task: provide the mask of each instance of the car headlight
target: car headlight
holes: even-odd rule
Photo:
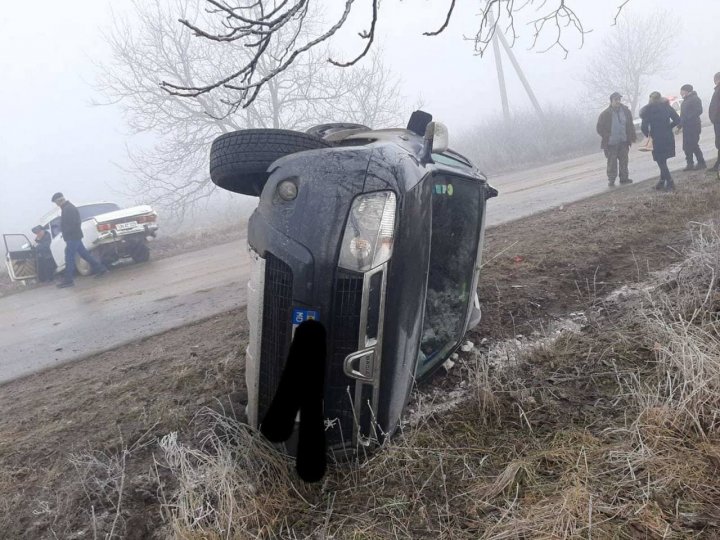
[[[394,193],[389,191],[382,191],[359,196],[353,201],[344,234],[339,262],[339,266],[345,269],[360,272],[365,272],[382,264],[388,260],[392,254],[394,235],[396,208],[396,197]]]

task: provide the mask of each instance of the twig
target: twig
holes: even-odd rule
[[[452,16],[455,5],[455,0],[451,0],[451,3],[448,10],[445,21],[439,29],[435,31],[424,32],[423,35],[428,36],[436,36],[442,33],[447,27]]]

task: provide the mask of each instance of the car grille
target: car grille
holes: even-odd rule
[[[286,361],[291,339],[291,315],[293,274],[290,267],[282,261],[268,252],[266,256],[262,327],[261,350],[258,397],[258,421],[262,422],[276,392]]]
[[[351,445],[354,425],[353,403],[355,388],[355,381],[344,374],[343,364],[346,356],[358,350],[359,333],[363,282],[363,275],[342,270],[338,270],[333,298],[332,317],[330,324],[331,338],[329,362],[326,378],[325,400],[324,407],[325,417],[331,421],[331,427],[326,431],[328,445],[334,447]]]

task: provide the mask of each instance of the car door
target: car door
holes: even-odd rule
[[[6,252],[6,258],[5,262],[11,280],[18,281],[33,279],[37,277],[36,255],[31,243],[27,236],[23,234],[2,234]]]
[[[428,179],[432,184],[432,209],[431,242],[426,301],[420,349],[416,372],[418,379],[443,363],[461,342],[467,329],[469,313],[475,298],[476,266],[484,207],[484,184],[475,179],[437,172]]]

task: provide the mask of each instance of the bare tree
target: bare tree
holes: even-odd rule
[[[147,140],[137,148],[128,148],[129,164],[125,168],[136,180],[127,191],[181,216],[214,191],[208,174],[207,157],[212,140],[222,133],[243,128],[270,128],[303,129],[315,124],[337,120],[381,127],[395,126],[404,120],[406,104],[399,91],[399,82],[381,62],[379,53],[370,56],[350,71],[332,69],[324,60],[329,51],[313,51],[267,82],[266,91],[247,107],[227,115],[227,106],[234,98],[234,91],[226,88],[189,100],[164,91],[159,84],[169,77],[187,86],[193,86],[204,80],[217,78],[247,62],[252,56],[241,43],[229,43],[221,49],[213,47],[211,41],[195,39],[187,28],[176,23],[178,18],[204,19],[201,0],[134,0],[135,18],[131,21],[118,17],[106,37],[112,52],[113,62],[100,65],[99,89],[108,97],[107,103],[119,103],[134,134],[147,134]],[[270,58],[283,52],[276,48],[270,56],[258,59],[256,68],[258,74],[270,73]]]
[[[672,46],[679,29],[676,21],[668,12],[656,11],[652,15],[642,18],[625,16],[621,18],[615,28],[607,34],[581,77],[582,82],[586,88],[588,98],[597,103],[607,103],[609,95],[617,90],[629,100],[632,113],[636,114],[641,95],[648,90],[648,86],[652,77],[667,73],[672,66],[669,60]]]
[[[306,31],[305,24],[309,16],[310,0],[206,0],[206,16],[202,20],[189,17],[180,18],[180,22],[200,37],[220,45],[242,43],[249,55],[245,61],[215,78],[208,78],[194,84],[188,84],[177,78],[169,77],[163,80],[163,86],[171,94],[188,97],[198,97],[220,89],[233,91],[233,96],[226,100],[227,114],[231,114],[241,107],[247,107],[257,99],[262,88],[313,49],[325,43],[346,24],[354,4],[364,5],[367,29],[359,34],[364,43],[360,51],[349,60],[339,60],[331,56],[327,56],[328,62],[341,67],[353,66],[368,54],[374,44],[381,0],[345,0],[334,4],[341,7],[334,22],[321,29],[318,25],[310,32]],[[564,33],[570,31],[580,36],[581,42],[587,32],[573,7],[583,0],[486,0],[480,11],[479,29],[473,39],[476,53],[481,55],[485,53],[498,26],[515,41],[517,36],[515,20],[517,12],[535,10],[529,21],[532,34],[532,46],[542,52],[557,48],[567,55],[568,51],[563,39]],[[436,36],[446,30],[454,13],[457,0],[449,0],[445,20],[440,22],[437,29],[425,32],[425,36]],[[630,0],[619,1],[615,18]],[[269,64],[262,62],[270,58]]]

